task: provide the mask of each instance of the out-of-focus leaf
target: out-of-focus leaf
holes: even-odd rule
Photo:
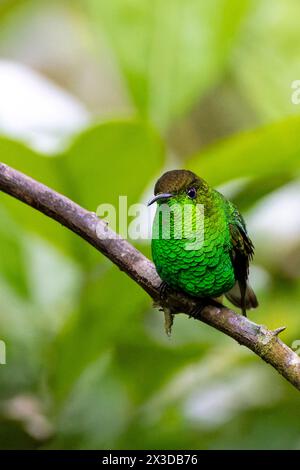
[[[271,179],[267,175],[259,180],[259,178],[254,180],[252,179],[246,183],[242,189],[235,196],[230,198],[233,203],[237,204],[240,210],[246,210],[254,206],[257,201],[283,186],[292,180],[293,178],[292,174],[284,173],[273,175]]]
[[[164,146],[159,136],[149,125],[133,120],[106,122],[88,130],[78,136],[74,143],[63,157],[61,172],[65,185],[69,189],[68,193],[80,204],[92,211],[96,211],[98,204],[107,203],[112,204],[118,210],[119,196],[126,195],[128,199],[128,206],[137,202],[149,181],[157,174],[164,162]]]
[[[60,183],[56,159],[43,156],[31,150],[24,145],[3,137],[0,140],[0,160],[18,170],[19,170],[56,190],[64,193],[64,189]],[[52,244],[56,245],[65,250],[69,242],[69,234],[67,230],[59,225],[54,221],[28,206],[1,192],[0,199],[1,203],[7,208],[11,216],[21,226],[29,231],[37,233],[51,241]]]
[[[145,293],[123,273],[113,266],[103,266],[103,274],[99,273],[99,279],[88,280],[82,291],[82,297],[77,311],[70,320],[61,333],[54,345],[53,356],[50,363],[54,365],[52,372],[52,381],[54,392],[61,399],[65,397],[85,368],[100,357],[104,351],[113,350],[118,338],[131,334],[139,328],[142,320],[138,315],[145,307],[149,301]]]
[[[144,403],[158,388],[167,383],[170,378],[180,369],[190,363],[202,357],[207,345],[205,344],[199,344],[175,346],[161,344],[142,333],[139,338],[134,341],[124,341],[120,338],[116,347],[116,353],[115,360],[117,373],[125,382],[136,404],[137,403]],[[163,332],[163,318],[161,318],[161,329]],[[155,371],[155,376],[152,372]]]
[[[28,293],[28,284],[27,271],[25,262],[24,249],[22,242],[22,235],[24,234],[21,228],[14,224],[4,209],[0,205],[0,239],[1,251],[0,274],[4,279],[17,294],[22,296],[27,297]]]
[[[69,256],[64,256],[60,251],[55,249],[53,245],[34,235],[30,236],[26,235],[25,244],[25,261],[29,287],[31,294],[31,301],[35,308],[40,311],[39,318],[39,325],[48,331],[49,337],[55,334],[60,329],[66,318],[78,303],[79,293],[79,289],[82,283],[83,274],[79,268],[78,264]]]
[[[30,436],[26,432],[18,422],[11,420],[4,420],[1,416],[0,433],[1,449],[10,450],[14,450],[27,449],[34,450],[39,444]]]
[[[35,178],[41,182],[50,185],[55,189],[59,189],[59,180],[56,174],[56,168],[54,164],[54,159],[40,154],[30,149],[25,145],[21,143],[5,137],[1,135],[0,142],[0,153],[1,161],[12,166],[16,169],[22,171],[31,177]]]
[[[89,0],[91,15],[100,29],[105,32],[113,48],[135,103],[141,113],[149,118],[161,128],[165,128],[176,117],[188,110],[194,103],[195,99],[215,83],[223,70],[241,22],[248,8],[248,1],[224,0],[201,1],[197,0],[153,0],[112,0],[108,2],[93,0]]]
[[[11,12],[12,12],[14,8],[20,4],[20,0],[1,0],[0,7],[0,19],[2,19],[6,15]]]
[[[111,366],[111,356],[106,354],[98,360],[87,367],[74,388],[70,397],[59,414],[57,436],[54,442],[51,443],[51,448],[88,449],[92,448],[96,449],[111,448],[115,446],[114,444],[119,435],[126,430],[126,426],[130,410],[128,397],[123,383],[119,380]]]
[[[280,403],[276,403],[272,406],[266,406],[240,414],[233,420],[224,424],[223,426],[219,428],[214,436],[213,443],[210,441],[209,448],[218,449],[259,449],[263,450],[270,449],[299,449],[299,430],[298,425],[300,417],[299,408],[295,405],[299,399],[297,391],[292,389],[286,383],[286,394]]]
[[[294,81],[299,80],[300,74],[299,46],[300,40],[299,18],[300,14],[300,4],[298,0],[287,0],[283,2],[279,0],[255,0],[253,12],[247,19],[246,23],[234,54],[233,67],[233,72],[237,79],[237,84],[259,116],[264,120],[269,119],[280,119],[285,115],[300,114],[300,105],[292,103],[292,96],[294,92],[296,97],[300,95],[292,85]]]
[[[7,359],[8,367],[1,368],[1,392],[4,396],[12,390],[21,392],[22,388],[37,386],[41,380],[41,366],[46,374],[46,363],[45,356],[53,339],[61,328],[69,314],[78,302],[78,287],[80,280],[80,273],[77,266],[67,258],[62,256],[59,250],[55,250],[53,246],[35,236],[30,236],[18,227],[15,232],[7,229],[15,230],[15,224],[2,216],[4,212],[1,208],[0,213],[4,226],[0,225],[1,256],[0,267],[0,297],[1,301],[0,316],[0,339],[5,341],[7,346]],[[4,230],[8,238],[2,239],[1,235]]]
[[[257,129],[239,134],[205,150],[199,154],[192,156],[187,162],[187,167],[191,169],[214,185],[217,185],[237,178],[246,177],[254,177],[259,178],[287,173],[294,174],[300,169],[300,141],[299,137],[300,129],[300,117],[291,117],[282,121]]]

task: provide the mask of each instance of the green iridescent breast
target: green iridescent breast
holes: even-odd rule
[[[216,297],[231,289],[235,282],[235,278],[230,255],[232,246],[226,213],[225,201],[220,194],[215,191],[209,205],[204,204],[199,207],[195,203],[186,201],[179,203],[175,200],[169,200],[169,218],[159,205],[153,222],[152,255],[158,273],[163,280],[173,287],[184,291],[192,295],[201,297],[210,296]],[[189,214],[186,218],[185,209]]]

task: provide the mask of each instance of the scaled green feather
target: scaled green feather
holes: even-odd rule
[[[168,285],[197,297],[218,297],[225,293],[231,301],[245,312],[246,308],[257,307],[257,301],[254,293],[247,282],[248,278],[249,262],[253,255],[253,245],[247,234],[245,222],[235,206],[221,194],[192,172],[184,170],[174,170],[164,174],[157,182],[155,188],[155,200],[159,202],[153,224],[152,251],[153,260],[159,275]],[[191,217],[184,217],[185,210]],[[199,243],[195,245],[197,239]]]

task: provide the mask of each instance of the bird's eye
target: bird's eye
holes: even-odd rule
[[[194,188],[190,188],[187,190],[187,194],[190,199],[195,199],[197,195],[196,189]]]

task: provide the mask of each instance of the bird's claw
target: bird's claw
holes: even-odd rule
[[[163,280],[159,288],[159,296],[162,303],[163,303],[167,300],[168,294],[169,296],[170,286],[164,281]]]
[[[201,313],[206,305],[202,302],[201,303],[197,303],[197,304],[191,312],[190,311],[189,318],[198,318],[201,314]]]

